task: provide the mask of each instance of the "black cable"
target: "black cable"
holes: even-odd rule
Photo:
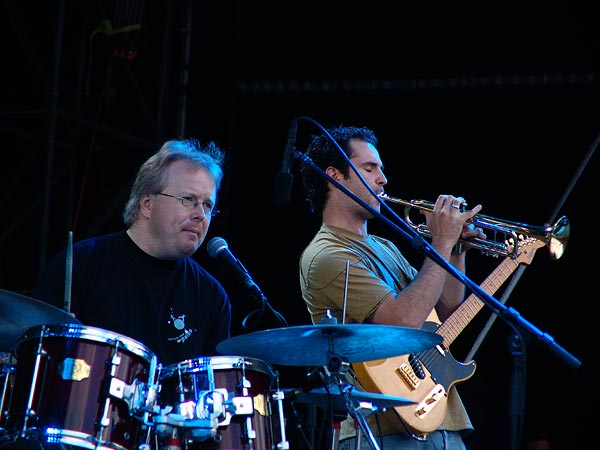
[[[270,312],[273,316],[284,328],[289,326],[285,318],[277,311],[270,305],[270,303],[263,298],[261,298],[261,303],[260,307],[250,312],[242,321],[242,327],[247,330],[251,330],[257,327],[260,322],[264,316],[265,311]],[[253,319],[254,319],[254,323],[248,324]],[[259,316],[255,319],[254,318],[255,316]]]
[[[252,311],[243,318],[242,323],[242,327],[247,330],[251,330],[255,329],[262,319],[264,315],[265,309],[264,301],[260,307]],[[254,318],[254,322],[249,324],[249,323]]]

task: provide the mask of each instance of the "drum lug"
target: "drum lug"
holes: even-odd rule
[[[277,450],[289,450],[289,443],[286,438],[285,429],[285,422],[283,412],[284,411],[283,406],[283,402],[285,395],[283,391],[279,390],[273,393],[273,399],[277,401],[278,405],[278,412],[279,420],[280,424],[281,440],[277,445]]]
[[[110,383],[109,390],[109,395],[110,395],[118,399],[123,399],[125,395],[126,385],[126,383],[122,380],[116,378],[112,378]]]
[[[254,406],[252,397],[245,397],[234,397],[231,402],[234,406],[233,410],[232,415],[243,416],[252,416],[254,412]]]

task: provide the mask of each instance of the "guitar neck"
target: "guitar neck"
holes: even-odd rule
[[[447,348],[465,328],[480,310],[484,306],[484,302],[479,299],[475,294],[471,294],[440,326],[435,332],[443,337],[443,345]],[[491,273],[480,286],[488,294],[495,292],[503,284],[519,265],[519,262],[507,257],[503,261],[498,268]]]

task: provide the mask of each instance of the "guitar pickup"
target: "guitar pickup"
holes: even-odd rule
[[[441,384],[437,384],[428,394],[417,406],[415,410],[415,415],[419,418],[424,418],[436,405],[445,395],[445,389]]]
[[[396,371],[408,386],[413,390],[417,389],[420,383],[420,379],[415,373],[409,363],[404,362],[396,368]]]

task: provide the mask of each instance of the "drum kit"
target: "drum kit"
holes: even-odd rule
[[[394,406],[415,403],[407,399],[360,391],[348,383],[345,374],[351,363],[380,359],[420,351],[441,344],[441,336],[431,332],[401,327],[364,324],[337,324],[334,319],[318,325],[296,326],[255,332],[230,338],[220,343],[216,350],[225,356],[206,356],[163,366],[152,350],[134,339],[102,329],[83,325],[72,315],[38,300],[0,289],[0,414],[0,449],[65,448],[108,450],[174,450],[229,449],[274,450],[291,448],[285,433],[284,400],[288,399],[326,409],[345,410],[358,423],[357,434],[365,437],[375,450],[379,448],[366,422],[365,416]],[[279,388],[279,376],[272,365],[323,367],[326,374],[323,386],[308,390]]]

